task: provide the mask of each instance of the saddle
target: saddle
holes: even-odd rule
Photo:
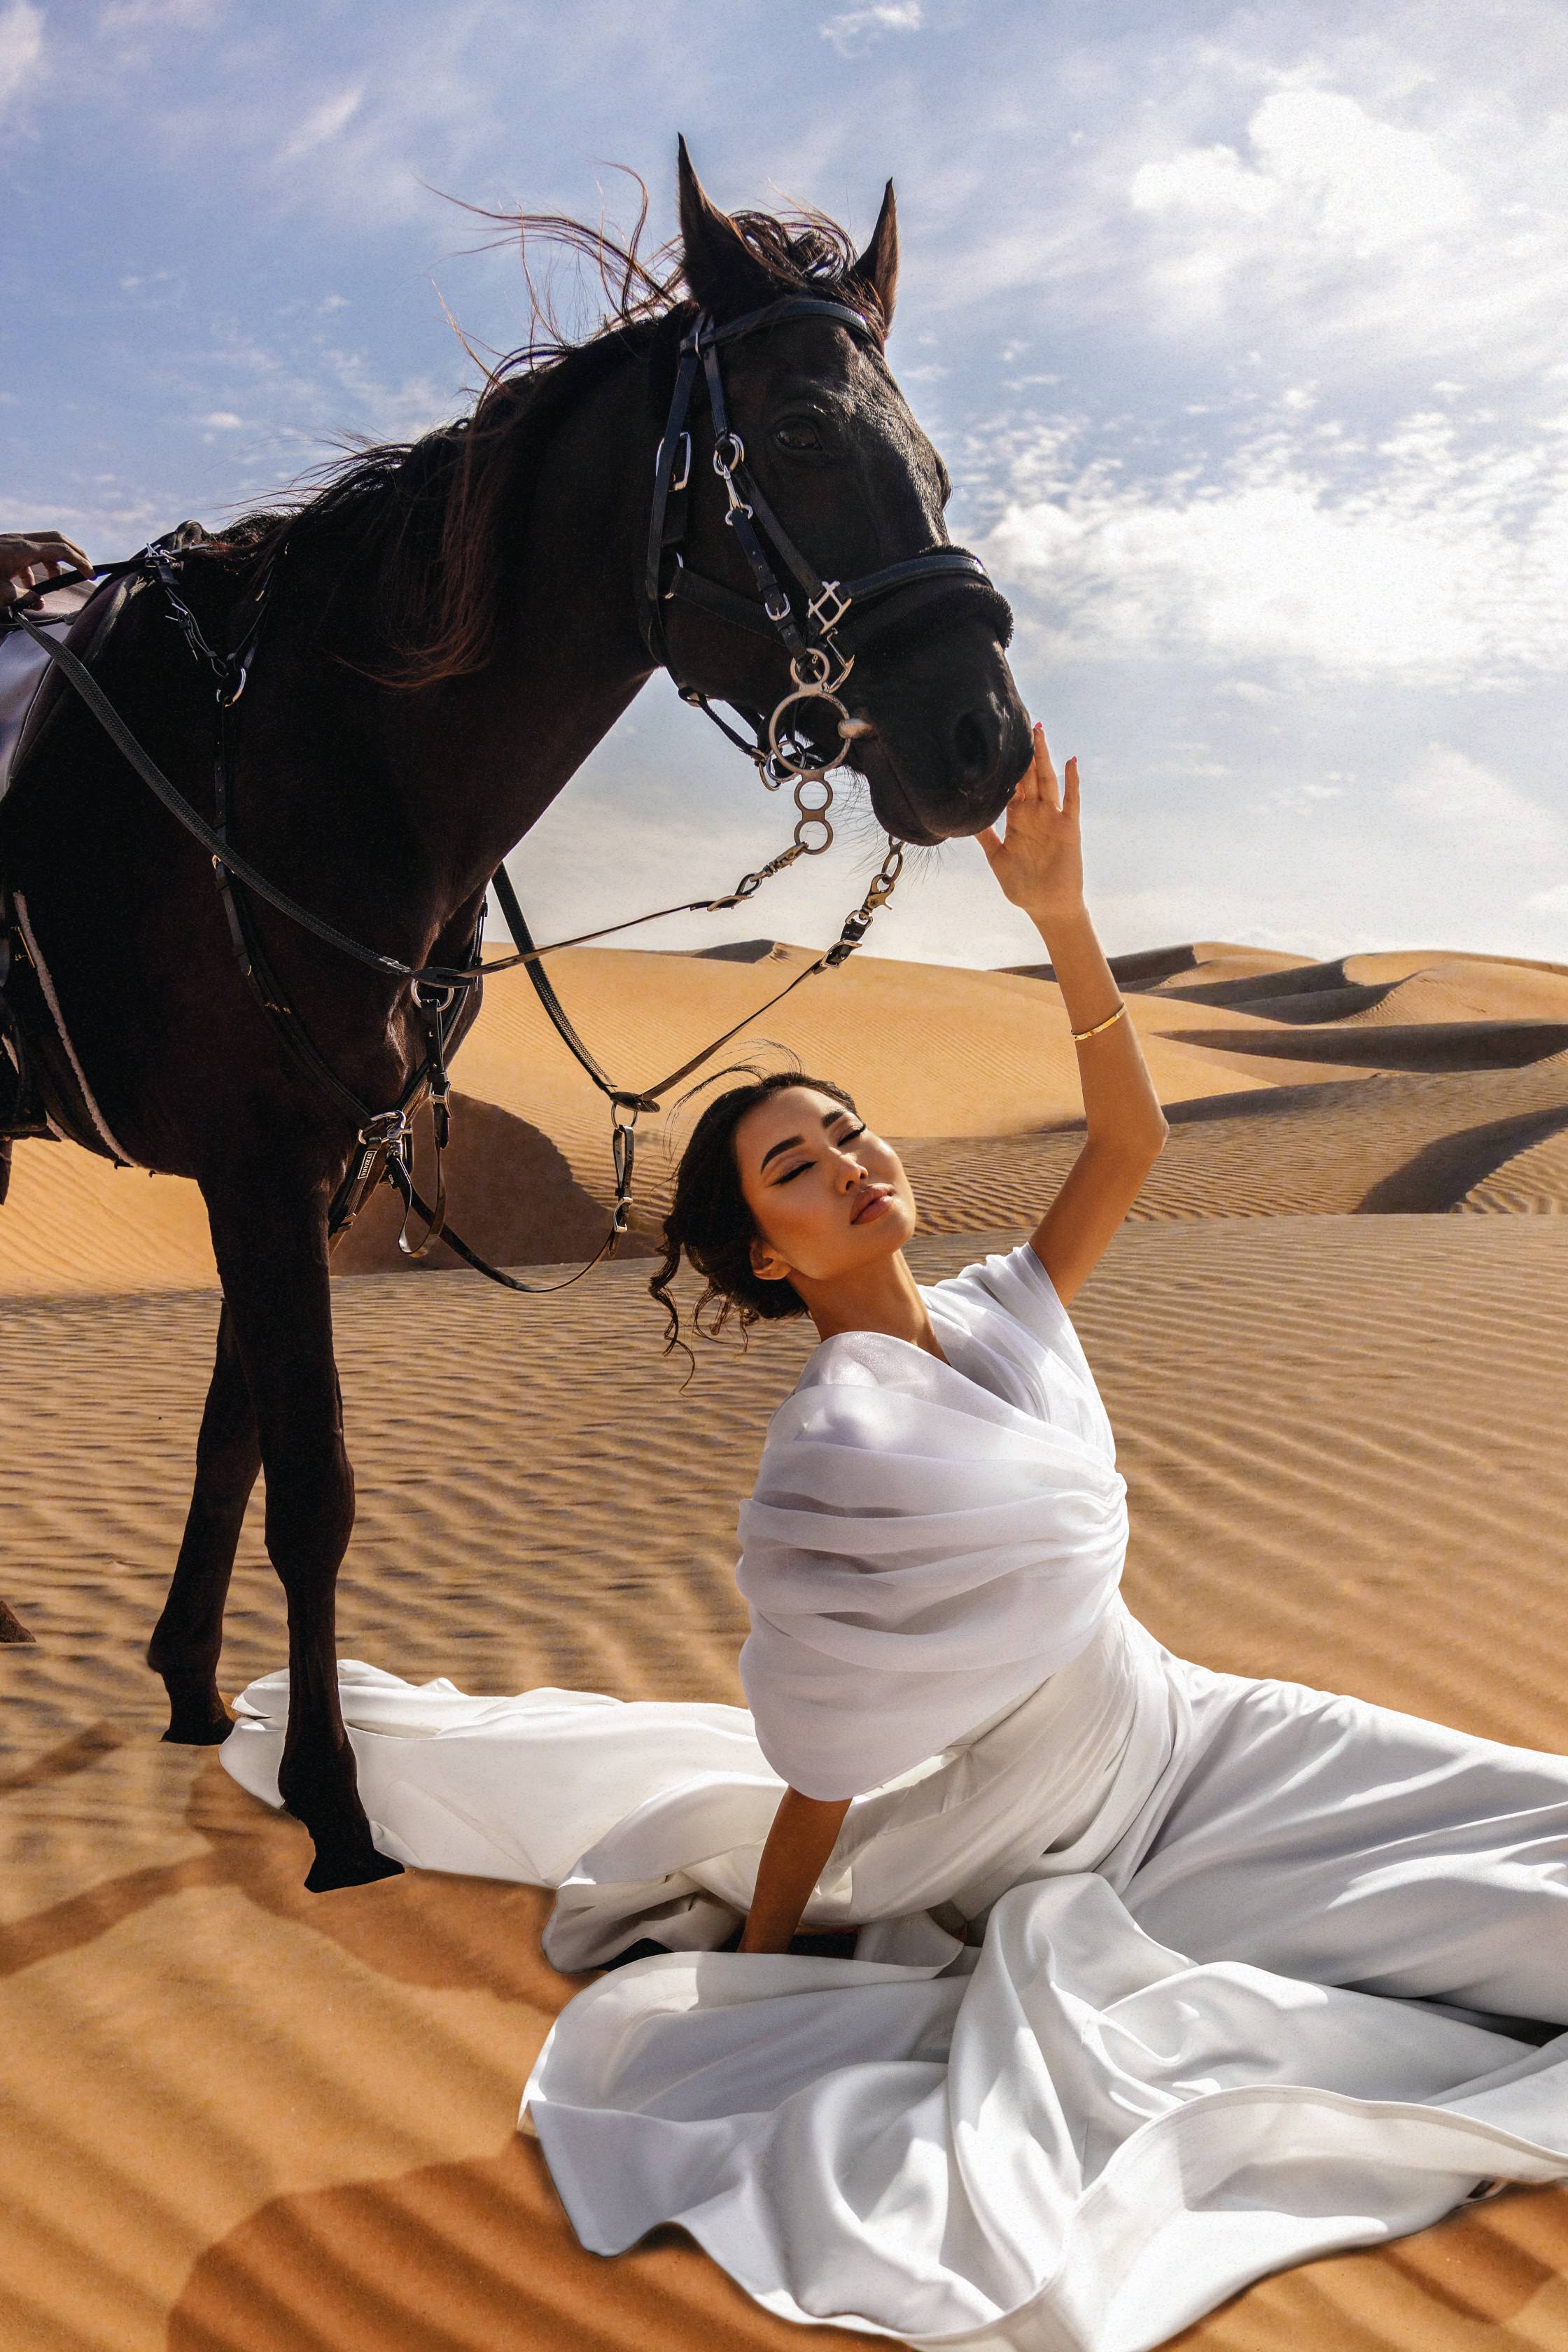
[[[13,1139],[68,1137],[99,1152],[102,1148],[68,1064],[60,1054],[57,1030],[30,958],[12,897],[6,847],[15,829],[29,756],[65,690],[53,664],[24,630],[0,632],[0,1202],[5,1198]],[[90,665],[137,583],[134,574],[79,582],[37,591],[40,625]]]

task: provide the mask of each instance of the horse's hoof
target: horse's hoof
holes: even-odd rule
[[[220,1745],[235,1727],[216,1685],[183,1679],[176,1683],[164,1676],[170,1723],[161,1738],[167,1744],[204,1747]]]
[[[371,1849],[368,1853],[352,1856],[318,1853],[304,1883],[307,1891],[321,1893],[355,1885],[370,1884],[403,1874],[403,1864]]]
[[[234,1729],[234,1720],[221,1709],[216,1716],[206,1712],[174,1715],[162,1738],[164,1743],[197,1747],[209,1747],[222,1744]]]

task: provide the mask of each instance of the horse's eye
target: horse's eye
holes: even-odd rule
[[[774,437],[781,446],[793,451],[819,450],[823,445],[816,426],[797,419],[776,427]]]

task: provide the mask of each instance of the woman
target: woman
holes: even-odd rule
[[[901,1255],[916,1218],[904,1170],[835,1084],[781,1076],[710,1104],[684,1154],[655,1295],[665,1300],[682,1252],[707,1276],[713,1320],[809,1313],[821,1340],[773,1420],[742,1528],[747,1711],[545,1692],[484,1700],[344,1664],[342,1694],[377,1843],[402,1861],[555,1885],[546,1950],[564,1969],[623,1960],[563,2011],[525,2089],[525,2107],[583,2242],[608,2253],[678,2221],[772,2311],[932,2345],[1144,2352],[1268,2269],[1420,2228],[1493,2181],[1568,2175],[1568,1764],[1297,1685],[1223,1675],[1168,1656],[1119,1601],[1126,1511],[1109,1424],[1065,1308],[1119,1226],[1164,1135],[1163,1117],[1082,903],[1076,765],[1058,782],[1038,730],[1034,763],[986,852],[1004,891],[1038,921],[1079,1049],[1088,1135],[1075,1166],[1028,1244],[922,1288]],[[248,1690],[224,1761],[274,1803],[287,1676]]]

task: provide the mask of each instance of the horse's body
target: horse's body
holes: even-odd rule
[[[170,1739],[211,1744],[230,1727],[216,1683],[224,1602],[243,1515],[258,1467],[267,1471],[267,1548],[288,1596],[292,1697],[283,1794],[316,1840],[312,1887],[358,1883],[395,1870],[372,1846],[337,1706],[332,1593],[354,1512],[331,1339],[326,1209],[355,1145],[352,1122],[286,1052],[237,968],[208,857],[152,799],[76,698],[58,689],[32,737],[0,842],[5,878],[20,895],[105,1126],[132,1160],[201,1185],[225,1297],[190,1512],[171,1591],[148,1654],[170,1693]],[[636,603],[652,473],[680,313],[618,326],[519,388],[510,431],[491,433],[481,650],[414,688],[387,680],[407,652],[408,534],[433,530],[432,563],[463,454],[460,435],[430,457],[420,500],[399,500],[396,478],[328,496],[294,519],[237,732],[232,837],[255,866],[326,919],[413,964],[465,960],[488,879],[632,699],[654,667]],[[802,319],[736,348],[731,401],[770,496],[825,570],[883,564],[942,539],[940,467],[879,359],[828,320]],[[875,731],[857,751],[884,824],[908,840],[974,831],[995,817],[1027,755],[1027,734],[993,624],[955,602],[924,642],[858,665],[851,707]],[[405,987],[333,953],[253,899],[248,918],[326,1060],[367,1103],[392,1106],[423,1055],[425,1033]],[[213,690],[151,583],[131,593],[94,672],[146,749],[200,811],[212,813]],[[683,163],[684,276],[719,317],[782,290],[780,275],[702,195]],[[680,621],[683,672],[705,690],[767,709],[789,688],[778,652],[700,616]],[[208,633],[220,640],[255,560],[241,539],[194,551],[182,587]],[[719,576],[748,585],[727,535],[699,432],[691,543]],[[844,292],[890,310],[895,254],[889,208]],[[816,420],[814,454],[763,430],[778,415]]]

